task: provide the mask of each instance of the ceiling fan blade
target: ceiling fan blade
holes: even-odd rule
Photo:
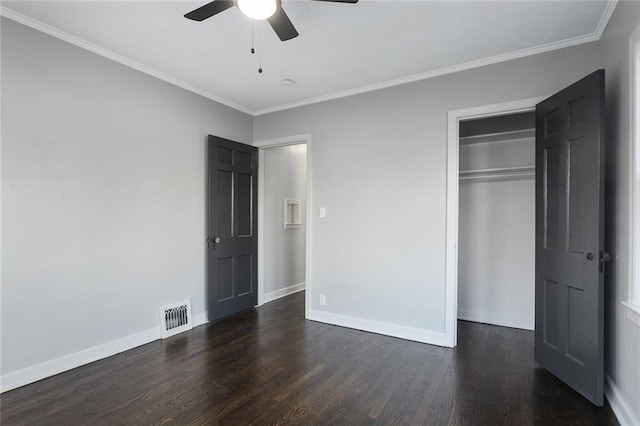
[[[281,6],[272,17],[271,16],[268,20],[271,26],[278,36],[281,41],[289,40],[298,36],[299,35],[289,18]]]
[[[215,0],[207,4],[184,15],[185,18],[197,21],[202,21],[211,17],[225,10],[234,6],[234,0]]]
[[[354,4],[358,3],[359,0],[312,0],[315,1],[333,2],[340,3],[347,3]]]

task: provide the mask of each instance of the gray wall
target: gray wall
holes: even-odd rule
[[[264,262],[264,285],[266,296],[274,292],[295,285],[304,283],[305,279],[306,211],[306,145],[301,144],[267,149],[262,151],[264,156]],[[283,229],[283,205],[285,199],[300,200],[302,227]]]
[[[630,109],[630,84],[629,39],[632,32],[640,22],[640,2],[621,1],[617,6],[600,42],[601,66],[606,69],[606,106],[607,110],[606,129],[607,158],[606,169],[606,224],[606,246],[613,256],[613,262],[608,265],[606,279],[606,326],[605,333],[607,341],[606,350],[606,372],[611,378],[626,400],[636,419],[640,419],[640,328],[627,317],[626,309],[620,302],[628,301],[631,263],[629,248],[631,231],[630,214],[629,184],[632,179],[629,166],[631,139],[629,132]]]
[[[254,141],[296,134],[311,133],[313,137],[310,172],[312,180],[312,231],[310,294],[313,310],[438,332],[444,332],[445,281],[446,167],[447,111],[455,109],[552,94],[598,68],[598,47],[596,42],[579,46],[332,101],[256,117],[254,121]],[[327,207],[327,219],[318,219],[318,207]],[[319,294],[327,295],[327,306],[319,305]]]
[[[205,142],[207,133],[251,143],[253,118],[4,18],[1,23],[2,49],[2,370],[3,374],[158,326],[158,305],[190,297],[195,315],[205,312]]]

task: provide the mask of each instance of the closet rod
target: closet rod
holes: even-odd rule
[[[475,181],[500,180],[509,180],[535,177],[535,166],[519,166],[517,167],[510,167],[498,168],[482,169],[462,171],[459,174],[459,178],[460,182]]]

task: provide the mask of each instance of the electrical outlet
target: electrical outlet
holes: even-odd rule
[[[326,299],[326,295],[320,295],[320,305],[324,306],[325,305],[327,304]]]

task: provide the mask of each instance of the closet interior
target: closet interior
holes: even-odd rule
[[[459,132],[459,201],[458,318],[464,320],[534,330],[535,228],[535,117],[533,112],[522,113],[470,120],[461,122]]]

